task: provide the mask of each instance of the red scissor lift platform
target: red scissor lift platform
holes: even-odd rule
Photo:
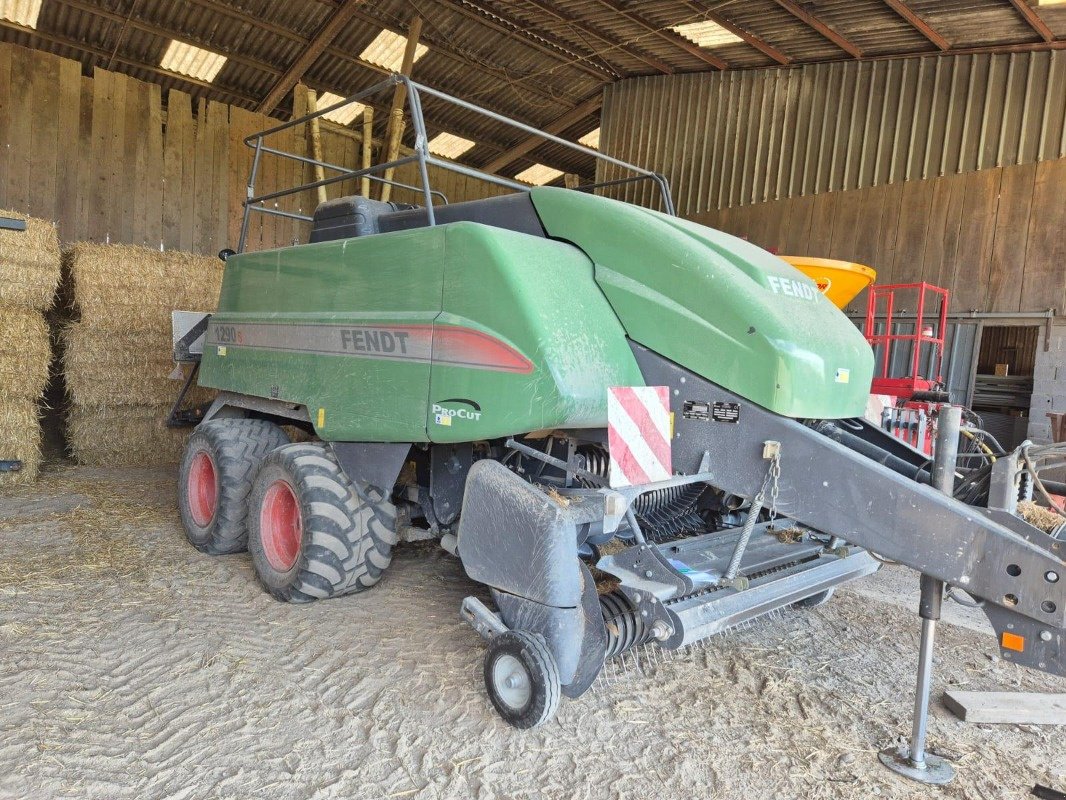
[[[885,395],[891,398],[890,407],[885,409],[883,423],[899,438],[926,452],[931,452],[936,412],[947,400],[939,390],[942,385],[941,368],[946,336],[949,292],[943,288],[921,282],[908,284],[876,285],[869,287],[864,334],[877,356],[871,391],[873,395]],[[904,376],[892,375],[893,355],[909,345],[908,367]],[[911,321],[908,314],[905,318],[902,303],[914,300],[914,327],[911,333],[895,333],[897,324]],[[921,375],[923,358],[931,346],[933,354],[931,377]],[[883,332],[876,332],[879,318],[884,322]]]

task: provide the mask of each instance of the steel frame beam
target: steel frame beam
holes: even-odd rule
[[[648,32],[710,65],[722,70],[728,69],[729,65],[722,59],[672,31],[665,30],[640,15],[626,9],[613,0],[595,0],[602,6],[611,10],[643,28]]]
[[[942,35],[936,31],[902,0],[884,0],[886,4],[940,50],[945,52],[951,48],[951,43]]]
[[[602,104],[602,91],[598,91],[577,106],[556,118],[543,127],[544,132],[555,135],[559,133],[600,108]],[[530,136],[525,139],[480,168],[484,172],[495,173],[528,153],[547,140],[537,136]]]
[[[774,0],[780,7],[855,58],[861,58],[863,54],[860,48],[801,7],[793,0]]]
[[[563,12],[540,0],[526,0],[527,3],[541,12],[567,24],[575,29],[608,45],[613,49],[622,54],[642,62],[664,74],[674,74],[675,68],[663,61],[653,56],[644,55],[614,36],[593,27],[587,22],[573,15]]]
[[[1032,6],[1025,0],[1008,0],[1018,13],[1035,32],[1046,42],[1053,42],[1056,38],[1054,34]]]
[[[296,84],[339,34],[343,28],[352,18],[357,8],[366,0],[346,0],[319,29],[303,51],[285,71],[256,109],[260,113],[271,113],[280,101]]]
[[[737,36],[781,65],[787,65],[792,63],[793,59],[761,38],[736,25],[724,17],[712,10],[703,8],[692,2],[685,1],[685,6],[705,20],[713,22]]]

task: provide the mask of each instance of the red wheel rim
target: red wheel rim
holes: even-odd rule
[[[302,539],[302,524],[299,504],[292,488],[285,480],[275,480],[267,489],[260,510],[260,530],[264,553],[270,566],[281,573],[291,569],[296,562]]]
[[[187,493],[191,515],[196,525],[200,527],[206,527],[213,521],[216,511],[218,495],[216,470],[214,462],[209,453],[201,449],[194,457],[188,473],[187,486]]]

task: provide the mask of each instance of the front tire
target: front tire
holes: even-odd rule
[[[497,635],[490,641],[484,664],[484,678],[488,694],[496,710],[507,723],[519,729],[535,728],[550,720],[557,712],[561,696],[560,680],[555,659],[541,637],[523,631],[515,630]]]
[[[244,419],[219,419],[203,423],[197,427],[187,443],[179,473],[178,501],[180,514],[187,537],[191,544],[202,552],[215,555],[241,552],[247,548],[247,500],[254,476],[263,458],[271,451],[289,442],[288,437],[278,426],[266,420]]]
[[[249,503],[249,549],[259,581],[275,598],[290,602],[305,602],[362,591],[377,583],[390,562],[392,546],[396,543],[395,506],[368,487],[357,487],[346,477],[329,448],[319,444],[301,443],[282,446],[264,459],[253,482]]]

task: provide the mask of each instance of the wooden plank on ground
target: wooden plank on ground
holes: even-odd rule
[[[79,63],[69,59],[60,59],[59,65],[58,112],[58,148],[56,170],[56,217],[60,233],[67,241],[73,237],[78,226],[78,202],[81,186],[79,179],[80,163],[88,154],[79,149],[81,120],[82,77]]]
[[[995,236],[983,311],[1019,311],[1022,286],[1021,272],[1026,254],[1030,220],[1037,165],[1031,164],[1003,169]]]
[[[1021,286],[1020,311],[1041,311],[1054,307],[1059,314],[1063,313],[1066,279],[1066,238],[1063,234],[1066,229],[1066,158],[1041,162],[1037,165],[1023,272],[1018,282]]]
[[[962,190],[963,198],[958,246],[956,251],[954,269],[949,284],[950,292],[950,308],[956,311],[983,310],[989,277],[1003,170],[999,168],[968,173],[964,177]]]
[[[1005,724],[1035,724],[1066,725],[1066,694],[1011,692],[991,692],[947,690],[942,697],[946,707],[964,721],[974,723]]]

